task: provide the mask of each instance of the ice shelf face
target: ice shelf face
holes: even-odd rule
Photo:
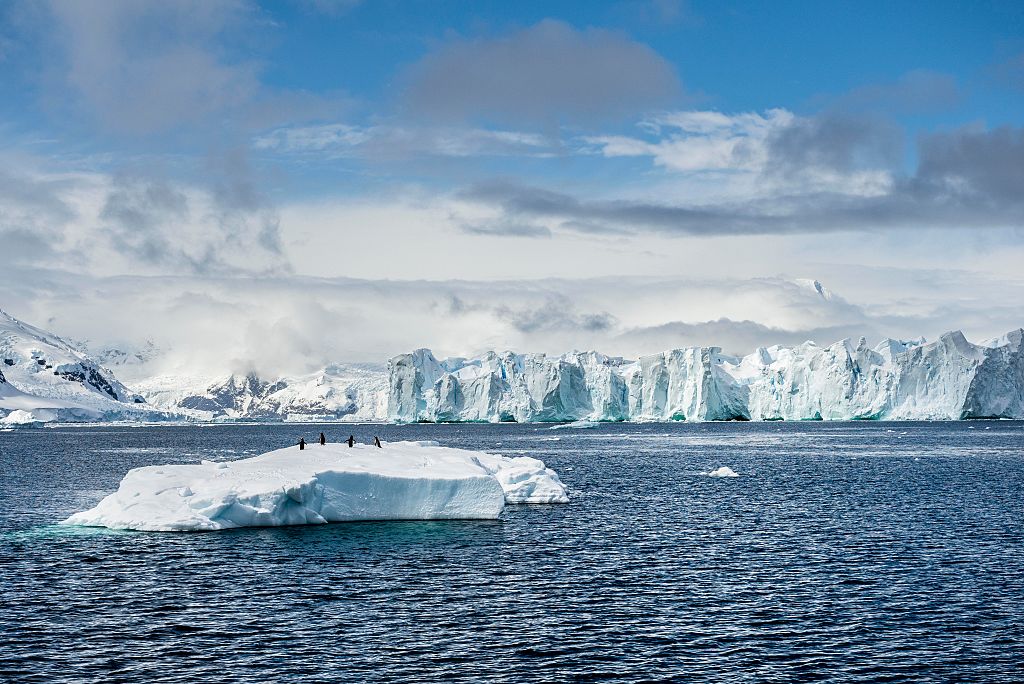
[[[489,353],[478,359],[437,360],[428,349],[393,358],[389,364],[387,418],[399,422],[489,421],[544,422],[566,421],[845,420],[859,419],[948,420],[967,418],[1024,418],[1024,330],[1017,330],[983,344],[972,344],[959,332],[945,333],[936,342],[886,340],[870,349],[865,340],[844,340],[824,348],[809,342],[790,348],[761,348],[744,357],[728,356],[715,346],[677,349],[631,361],[590,352],[551,357],[540,354]]]
[[[73,515],[61,524],[152,531],[204,531],[253,526],[273,526],[373,520],[497,519],[506,503],[563,503],[569,500],[557,474],[533,458],[509,458],[481,452],[441,447],[431,442],[396,442],[377,448],[371,445],[311,444],[302,450],[295,446],[237,461],[143,467],[129,471],[116,490],[91,510]]]
[[[811,341],[794,347],[762,347],[743,357],[729,356],[717,347],[688,347],[628,360],[589,351],[560,355],[488,352],[479,358],[438,359],[426,348],[392,358],[387,364],[331,364],[305,375],[260,377],[255,373],[198,377],[176,374],[146,375],[138,365],[159,353],[154,345],[132,352],[110,349],[91,355],[51,333],[18,321],[0,311],[0,430],[52,422],[188,420],[204,421],[503,422],[778,420],[950,420],[966,418],[1024,418],[1024,330],[1019,329],[979,344],[970,343],[961,332],[946,333],[934,342],[886,340],[872,348],[863,340],[846,339],[822,348]],[[801,283],[826,298],[832,295],[814,280]],[[114,364],[133,389],[120,382],[105,364]]]

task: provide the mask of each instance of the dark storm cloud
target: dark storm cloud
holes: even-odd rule
[[[647,46],[618,33],[594,28],[579,30],[559,21],[547,20],[502,37],[454,40],[436,49],[406,71],[403,103],[410,114],[445,121],[478,120],[501,123],[540,123],[561,121],[592,122],[641,112],[646,108],[665,105],[682,91],[673,66]]]
[[[989,131],[966,129],[927,136],[920,140],[918,173],[912,180],[911,186],[917,193],[945,193],[981,207],[1021,209],[1024,202],[1024,128],[1002,127]]]
[[[626,234],[641,232],[701,236],[785,234],[935,228],[1018,228],[1024,226],[1024,129],[1007,127],[988,131],[965,129],[919,138],[919,163],[914,175],[896,177],[887,193],[867,196],[834,192],[797,192],[741,202],[698,205],[673,205],[665,203],[616,200],[584,200],[563,193],[507,182],[480,184],[462,192],[461,199],[498,208],[503,216],[495,225],[545,224],[570,232],[586,225],[590,231]],[[774,141],[766,169],[796,170],[801,165],[848,171],[859,167],[874,156],[885,154],[883,142],[887,136],[872,127],[829,121],[808,125],[801,124]]]
[[[743,234],[787,232],[779,220],[753,214],[744,217],[741,206],[731,210],[720,206],[712,208],[691,208],[631,201],[585,201],[562,193],[506,182],[493,182],[475,186],[461,193],[459,199],[487,204],[499,208],[507,220],[494,222],[495,229],[503,225],[515,226],[532,221],[555,221],[561,229],[579,232],[616,234],[649,231],[695,235],[716,234],[724,232]]]
[[[768,160],[765,173],[780,171],[789,174],[799,173],[808,168],[827,169],[842,171],[877,168],[891,168],[897,164],[903,153],[903,137],[899,128],[885,121],[869,117],[844,115],[837,113],[826,113],[817,117],[798,119],[768,138]]]

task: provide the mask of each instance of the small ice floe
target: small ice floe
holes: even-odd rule
[[[710,477],[723,478],[732,478],[739,477],[739,474],[727,466],[722,466],[704,474]]]
[[[191,531],[368,520],[493,519],[499,516],[506,503],[567,503],[569,494],[556,473],[539,460],[528,457],[511,458],[485,452],[442,447],[435,442],[386,442],[381,450],[371,445],[312,444],[302,451],[296,446],[234,461],[140,467],[129,471],[116,490],[91,509],[71,516],[62,524],[153,531]]]
[[[0,427],[5,428],[38,428],[43,426],[42,422],[37,420],[35,416],[30,412],[22,410],[15,410],[0,419]]]
[[[566,429],[591,429],[599,427],[600,423],[588,420],[579,420],[568,423],[558,424],[547,428],[551,430]]]

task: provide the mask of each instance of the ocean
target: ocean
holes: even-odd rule
[[[974,421],[951,423],[796,423],[602,424],[590,430],[541,425],[267,425],[66,427],[0,432],[0,680],[13,682],[666,681],[1020,681],[1024,669],[1024,422]],[[148,533],[60,527],[55,523],[111,493],[128,469],[144,465],[241,458],[315,437],[322,429],[332,441],[419,439],[545,460],[570,488],[570,504],[508,506],[499,521],[375,522],[198,533]],[[705,474],[718,466],[730,466],[740,477],[716,479]]]

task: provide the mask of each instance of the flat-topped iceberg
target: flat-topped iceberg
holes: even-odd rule
[[[567,503],[567,492],[556,474],[537,459],[525,457],[509,458],[483,452],[443,447],[434,442],[388,442],[380,449],[370,445],[310,444],[304,451],[295,446],[236,461],[140,467],[129,471],[116,490],[91,510],[72,515],[61,524],[152,531],[206,531],[241,527],[295,525],[350,521],[385,520],[496,519],[506,503]]]

